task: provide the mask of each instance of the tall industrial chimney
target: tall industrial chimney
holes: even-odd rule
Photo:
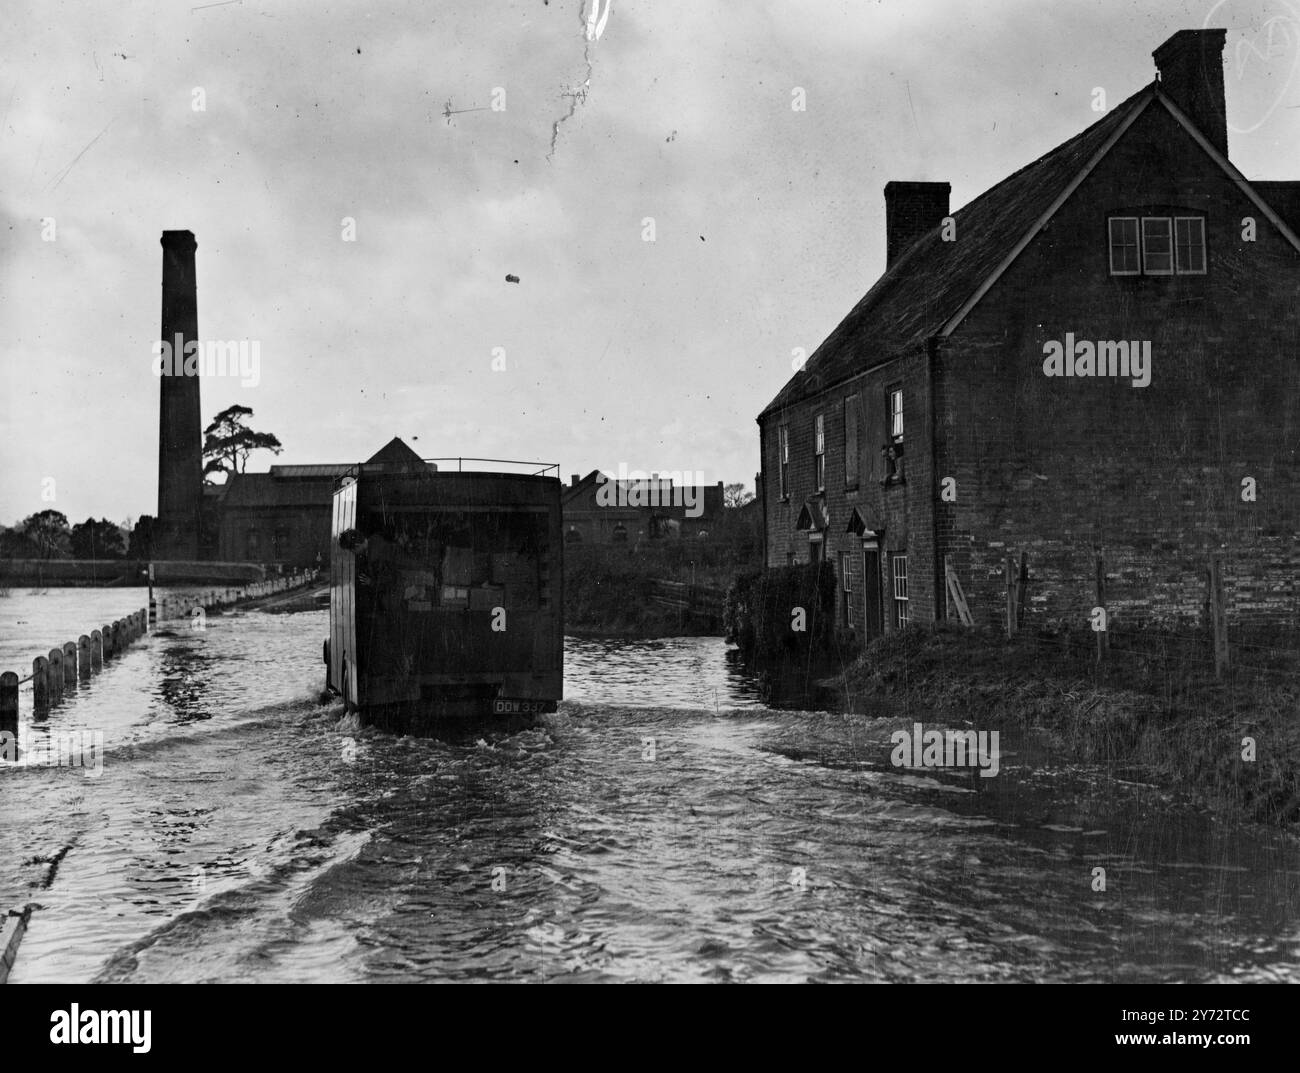
[[[161,337],[165,356],[170,348],[172,360],[169,367],[164,361],[160,383],[160,414],[157,533],[155,539],[155,556],[160,559],[191,560],[199,558],[202,511],[202,441],[199,375],[184,375],[185,345],[198,342],[195,260],[196,240],[191,231],[164,231],[161,240],[163,251]]]

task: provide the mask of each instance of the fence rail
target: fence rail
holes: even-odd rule
[[[657,604],[700,618],[722,620],[725,601],[725,590],[713,586],[695,585],[663,579],[653,579],[650,599]]]

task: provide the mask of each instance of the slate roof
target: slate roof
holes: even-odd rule
[[[1008,177],[953,214],[958,241],[943,242],[938,226],[921,237],[893,263],[761,413],[760,419],[771,412],[816,395],[844,379],[924,346],[963,306],[1129,116],[1157,97],[1154,81],[1117,106],[1096,123]]]
[[[332,501],[334,478],[327,476],[315,479],[279,479],[271,473],[247,473],[231,476],[227,481],[228,489],[221,503],[223,511],[242,508],[279,507],[328,507]]]

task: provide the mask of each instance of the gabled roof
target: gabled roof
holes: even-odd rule
[[[829,522],[825,505],[820,499],[812,498],[804,502],[795,524],[796,531],[821,531],[827,529]]]
[[[952,213],[959,241],[944,242],[938,227],[919,238],[883,275],[815,351],[804,366],[764,410],[763,414],[813,395],[848,376],[920,348],[952,318],[1069,183],[1121,127],[1126,127],[1153,99],[1154,82],[1120,104],[1094,124]]]
[[[856,374],[922,348],[932,336],[948,336],[1145,109],[1158,100],[1299,252],[1300,240],[1281,214],[1259,195],[1229,161],[1214,148],[1160,88],[1158,80],[1142,88],[1094,124],[988,190],[952,215],[960,241],[944,242],[939,226],[919,238],[883,275],[815,351],[802,370],[791,379],[758,417],[812,396]]]
[[[387,469],[413,469],[422,470],[427,468],[425,462],[399,437],[395,437],[365,462],[367,466],[381,466]]]

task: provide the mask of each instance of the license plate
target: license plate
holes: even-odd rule
[[[542,702],[537,700],[528,700],[497,698],[492,701],[492,714],[538,714],[542,712]]]

